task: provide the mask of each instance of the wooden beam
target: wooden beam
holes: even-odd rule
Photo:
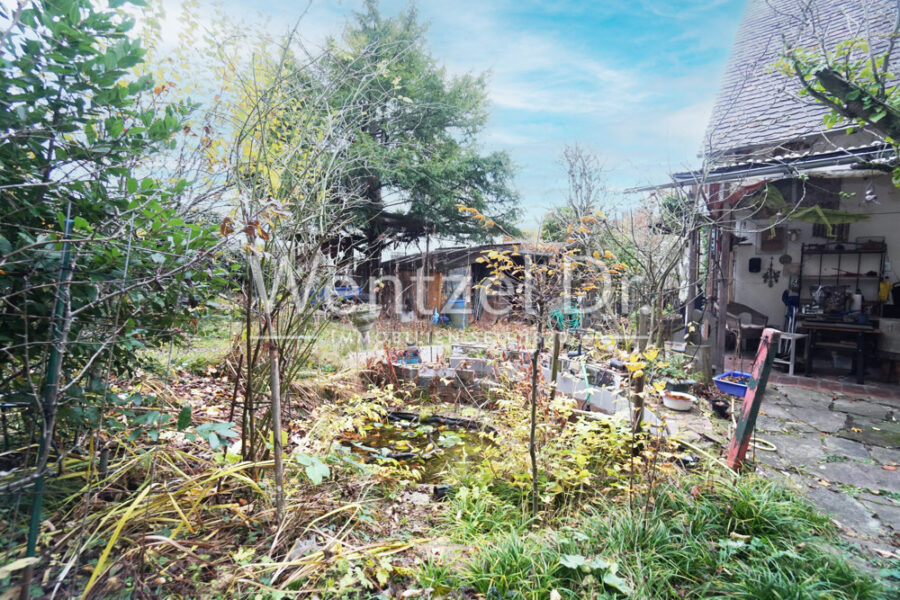
[[[730,443],[727,454],[727,465],[735,471],[740,471],[748,449],[764,394],[774,358],[777,353],[781,332],[772,328],[767,328],[763,331],[754,364],[751,370],[751,376],[743,402],[741,413],[738,418],[735,436]]]

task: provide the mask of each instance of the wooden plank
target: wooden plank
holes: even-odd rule
[[[426,307],[429,313],[436,308],[439,312],[443,309],[442,294],[442,273],[438,272],[433,272],[431,275],[431,279],[428,283],[426,302]]]
[[[754,364],[751,370],[751,376],[743,402],[741,413],[738,418],[735,436],[730,443],[727,454],[727,465],[735,471],[740,471],[748,449],[764,394],[773,361],[776,355],[780,337],[780,331],[767,327],[763,332]]]

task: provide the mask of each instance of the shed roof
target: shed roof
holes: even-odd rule
[[[695,185],[721,183],[735,183],[747,185],[755,181],[765,181],[773,177],[828,176],[847,178],[871,177],[873,173],[886,173],[890,164],[898,158],[893,146],[881,142],[863,146],[830,149],[818,152],[809,151],[786,154],[760,159],[720,162],[712,169],[672,173],[669,183],[625,189],[625,193],[641,193]],[[879,164],[885,168],[878,169]]]
[[[886,48],[887,40],[884,34],[892,30],[897,14],[896,3],[889,0],[748,0],[707,129],[704,153],[711,158],[723,155],[746,154],[761,148],[780,145],[824,131],[823,118],[827,110],[819,104],[797,96],[800,86],[796,79],[782,73],[774,67],[787,43],[797,47],[814,47],[821,40],[829,50],[839,41],[865,35],[868,27],[875,51]],[[900,50],[895,49],[894,60],[900,59]]]
[[[520,253],[536,256],[547,256],[556,248],[565,248],[566,244],[551,242],[542,242],[538,244],[529,241],[519,240],[473,246],[460,246],[439,248],[429,251],[429,262],[437,271],[446,271],[450,269],[469,265],[486,252],[493,250],[501,251],[516,248]],[[420,268],[424,264],[426,253],[420,252],[383,261],[381,266],[387,270],[399,269],[404,270],[414,270]]]

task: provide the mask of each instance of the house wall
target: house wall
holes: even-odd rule
[[[786,267],[778,262],[783,252],[763,253],[758,252],[758,233],[742,233],[752,239],[734,248],[732,300],[752,307],[769,316],[769,325],[779,328],[783,327],[786,308],[781,300],[782,293],[788,286],[792,275],[799,266],[802,243],[823,243],[825,239],[812,237],[812,224],[797,220],[786,223],[785,228],[799,230],[800,234],[796,243],[786,239],[786,251],[793,259],[793,264]],[[853,196],[841,200],[841,209],[871,215],[871,220],[850,224],[849,242],[863,236],[883,236],[887,244],[886,275],[893,281],[900,279],[900,191],[893,186],[889,176],[879,176],[871,178],[844,179],[840,191]],[[779,281],[771,288],[763,281],[762,274],[767,270],[770,258],[774,259],[773,269],[781,271]],[[880,204],[868,204],[864,202],[866,186],[871,182]],[[864,258],[861,271],[877,270],[877,260],[874,256]],[[749,258],[758,257],[762,259],[761,272],[749,273]],[[870,283],[862,291],[867,300],[873,300],[877,290],[875,283]],[[766,221],[752,223],[746,221],[741,223],[745,229],[758,230],[765,227]],[[826,270],[833,266],[825,261],[824,266]],[[850,270],[856,271],[855,262]]]

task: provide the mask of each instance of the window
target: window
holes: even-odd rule
[[[770,227],[763,230],[758,233],[758,252],[763,253],[783,253],[785,246],[785,227]]]
[[[831,226],[831,235],[829,236],[828,227],[824,224],[813,224],[812,237],[825,238],[832,241],[845,242],[849,241],[849,230],[850,226],[849,222],[844,224],[835,224]]]

